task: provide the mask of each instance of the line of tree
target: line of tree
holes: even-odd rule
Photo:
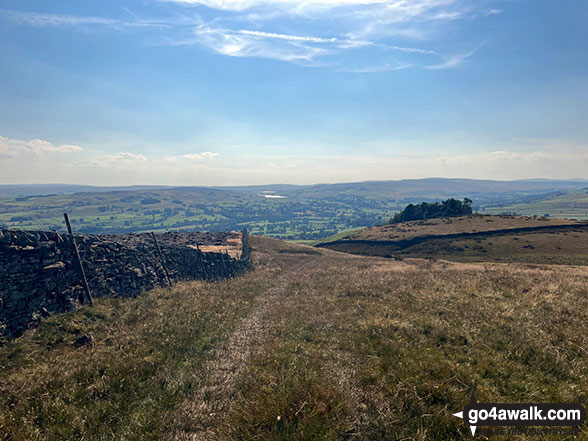
[[[397,223],[416,220],[420,220],[445,217],[452,217],[472,214],[472,205],[473,201],[467,198],[462,201],[451,198],[441,202],[430,203],[424,202],[420,204],[410,204],[402,211],[396,214],[390,221],[390,223]]]

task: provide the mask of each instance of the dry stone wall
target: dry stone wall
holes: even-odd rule
[[[74,309],[83,299],[84,292],[82,278],[75,255],[72,236],[55,232],[28,232],[8,230],[0,230],[0,341],[17,336],[44,316]],[[92,295],[96,297],[108,295],[135,296],[142,291],[166,284],[163,266],[152,236],[147,234],[101,236],[89,235],[74,235]],[[250,252],[247,233],[165,233],[156,235],[171,282],[187,280],[223,280],[237,275],[248,269]],[[234,247],[238,242],[240,258],[223,252],[203,252],[198,248],[213,244],[221,250],[224,244],[229,244]]]

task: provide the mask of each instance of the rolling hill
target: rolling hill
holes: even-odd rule
[[[503,212],[511,212],[528,216],[536,215],[541,216],[547,216],[559,218],[567,218],[588,219],[588,189],[582,190],[572,190],[564,192],[559,192],[554,195],[548,195],[531,203],[527,203],[509,204],[498,207],[489,207],[482,211],[488,214],[495,214]]]
[[[449,197],[474,199],[474,209],[499,213],[519,204],[536,204],[552,197],[580,191],[588,185],[588,181],[568,180],[488,181],[479,180],[431,178],[431,179],[308,185],[304,186],[281,185],[231,187],[135,187],[127,188],[62,186],[0,186],[0,225],[10,228],[63,230],[62,213],[68,211],[76,231],[87,233],[123,233],[137,231],[219,231],[248,229],[254,233],[291,240],[318,240],[351,228],[372,226],[385,223],[396,212],[404,208],[405,204],[439,200]]]

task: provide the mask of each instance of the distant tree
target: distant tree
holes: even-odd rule
[[[144,198],[146,199],[141,200],[141,204],[143,205],[156,204],[161,203],[161,200],[154,198],[150,197]]]
[[[420,220],[445,217],[451,217],[472,214],[472,205],[473,201],[467,198],[462,201],[451,198],[439,203],[440,202],[430,203],[425,202],[416,205],[410,204],[402,211],[398,213],[391,219],[390,223],[397,223],[415,220]]]
[[[20,222],[32,220],[35,218],[32,216],[14,216],[9,219],[10,222]]]

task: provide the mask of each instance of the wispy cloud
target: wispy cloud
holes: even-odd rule
[[[0,9],[0,16],[5,18],[16,24],[33,26],[38,27],[74,27],[78,28],[103,27],[118,31],[125,31],[133,29],[148,28],[168,28],[166,29],[192,27],[198,25],[201,21],[198,16],[178,16],[163,18],[142,18],[127,11],[129,15],[129,19],[121,19],[92,16],[84,16],[63,14],[41,13],[27,11],[23,11]]]
[[[311,37],[303,37],[281,34],[277,34],[258,31],[236,30],[206,26],[200,26],[193,31],[196,38],[193,42],[209,49],[219,54],[235,57],[253,57],[266,58],[296,63],[310,63],[320,55],[325,55],[331,51],[323,45],[327,42],[322,39]]]
[[[432,70],[439,70],[455,68],[459,67],[461,65],[470,57],[476,52],[476,50],[472,50],[465,53],[445,56],[443,56],[444,60],[443,62],[438,64],[425,66],[425,69]]]
[[[41,27],[107,28],[112,30],[128,32],[134,29],[149,29],[154,31],[159,44],[170,45],[197,46],[224,56],[265,58],[313,67],[329,66],[338,71],[361,73],[398,71],[408,67],[438,70],[460,67],[477,49],[457,54],[443,50],[435,37],[443,32],[443,24],[469,17],[495,15],[501,10],[484,8],[469,0],[315,0],[311,1],[289,0],[160,0],[174,4],[181,9],[179,15],[154,19],[142,17],[125,8],[125,18],[109,18],[28,12],[0,9],[0,15],[17,24]],[[205,11],[208,18],[204,20],[199,13]],[[426,47],[426,42],[436,45],[434,49]],[[155,38],[150,34],[150,44]]]
[[[165,156],[163,159],[164,162],[169,163],[176,163],[188,161],[200,161],[204,159],[209,159],[214,158],[219,156],[219,153],[209,152],[203,152],[201,153],[195,153],[187,154],[179,156]]]
[[[562,152],[558,153],[554,152],[543,151],[523,152],[507,150],[499,150],[497,151],[488,152],[466,155],[442,156],[435,159],[444,166],[454,166],[469,163],[486,163],[489,167],[493,164],[508,162],[528,163],[532,162],[547,161],[554,160],[552,161],[570,160],[570,152]]]
[[[292,41],[298,41],[316,43],[337,43],[340,41],[336,38],[325,38],[310,36],[303,36],[283,34],[267,32],[251,30],[240,30],[235,33],[256,37]]]
[[[565,148],[537,150],[526,152],[514,150],[501,150],[452,155],[445,155],[425,160],[425,167],[436,171],[437,176],[453,176],[476,177],[482,176],[495,179],[520,179],[541,177],[558,178],[564,177],[571,178],[585,176],[583,171],[588,164],[588,155],[581,153],[587,149],[585,145]]]
[[[307,9],[320,8],[331,8],[352,5],[359,5],[382,4],[389,3],[389,0],[315,0],[311,1],[289,0],[163,0],[166,1],[194,5],[200,5],[219,10],[238,11],[243,11],[261,6],[268,7],[293,8],[293,10],[301,12]]]
[[[106,167],[120,169],[141,168],[146,166],[150,161],[145,155],[128,152],[118,152],[113,154],[92,154],[85,157],[76,162],[76,165],[83,167],[97,167],[102,168]]]
[[[340,71],[344,72],[357,73],[368,73],[385,72],[402,70],[414,67],[410,64],[394,65],[387,64],[383,64],[379,65],[368,66],[356,69],[350,68],[341,69]]]
[[[493,15],[497,15],[502,13],[502,10],[500,9],[494,9],[496,8],[485,11],[484,13],[486,16]]]
[[[112,155],[108,155],[104,156],[110,161],[117,162],[138,162],[143,163],[148,161],[147,156],[140,154],[135,154],[127,152],[119,152]]]
[[[108,26],[116,28],[120,27],[123,23],[122,21],[115,19],[87,16],[80,16],[60,14],[55,14],[28,12],[12,10],[0,9],[0,14],[5,17],[18,24],[25,24],[35,26],[69,26],[92,25],[97,25]]]
[[[370,14],[372,10],[376,8],[387,15],[390,21],[393,14],[395,22],[405,21],[412,18],[429,13],[434,17],[441,17],[451,14],[456,15],[456,11],[449,12],[443,8],[450,7],[458,3],[458,0],[327,0],[314,0],[310,1],[298,0],[162,0],[187,5],[197,5],[222,11],[241,12],[252,10],[261,10],[268,15],[259,14],[255,17],[275,17],[279,15],[299,15],[304,16],[308,15],[330,13],[334,10],[339,10],[338,15],[363,15]]]
[[[236,185],[287,181],[293,183],[344,182],[372,179],[395,179],[431,176],[513,179],[540,177],[551,177],[555,178],[584,176],[588,161],[587,147],[584,143],[562,140],[513,140],[514,145],[504,145],[500,148],[474,152],[458,151],[408,151],[379,155],[364,153],[329,155],[269,155],[256,162],[234,160],[208,160],[219,155],[210,151],[162,158],[134,152],[105,153],[85,150],[81,153],[78,146],[56,145],[40,140],[22,141],[0,138],[0,146],[5,146],[7,142],[20,147],[16,156],[5,157],[0,152],[0,182],[74,182],[90,184],[102,184],[106,181],[113,185],[152,183],[171,185]],[[49,155],[67,154],[76,155],[66,161],[47,161]],[[533,147],[530,151],[520,151],[520,142]]]

